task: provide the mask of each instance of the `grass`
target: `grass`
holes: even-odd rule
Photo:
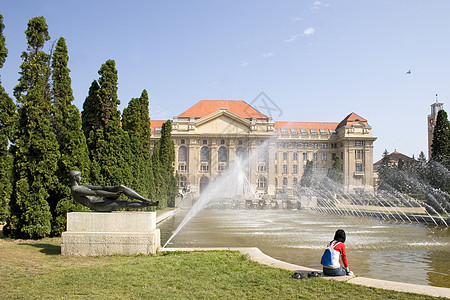
[[[427,296],[389,291],[318,278],[299,280],[290,278],[292,272],[258,264],[239,252],[223,251],[197,252],[171,252],[155,255],[92,257],[64,257],[60,255],[60,238],[46,239],[31,241],[0,239],[0,299],[187,299],[370,299],[434,299]]]

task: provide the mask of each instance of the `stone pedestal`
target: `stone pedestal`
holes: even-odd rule
[[[87,256],[116,255],[115,254],[129,255],[142,254],[155,254],[160,244],[160,230],[156,228],[156,212],[73,212],[67,214],[67,231],[62,233],[62,238],[61,251],[62,255]]]

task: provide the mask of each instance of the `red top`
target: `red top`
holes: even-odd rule
[[[346,254],[346,248],[344,243],[339,243],[333,248],[340,253],[342,260],[343,263],[345,268],[347,268],[349,267]],[[331,244],[333,242],[330,242],[330,246]]]

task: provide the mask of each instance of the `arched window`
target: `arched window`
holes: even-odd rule
[[[180,148],[179,146],[178,155],[178,162],[187,162],[187,148],[185,146],[181,146]]]
[[[267,184],[267,179],[264,177],[259,177],[258,180],[258,188],[266,188]]]
[[[181,176],[180,175],[178,184],[180,188],[182,188],[186,187],[187,180],[185,176]]]
[[[208,147],[204,146],[203,146],[200,151],[200,160],[201,162],[205,162],[209,163],[210,161],[210,152]]]
[[[228,152],[226,147],[222,146],[218,149],[218,162],[220,163],[224,163],[228,162]]]
[[[288,184],[288,180],[285,176],[283,179],[283,186],[287,186]]]
[[[245,158],[245,149],[242,147],[238,147],[236,150],[236,156],[242,160]]]

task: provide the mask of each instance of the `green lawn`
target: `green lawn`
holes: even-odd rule
[[[56,298],[75,299],[235,299],[433,299],[430,297],[382,290],[319,278],[298,280],[290,277],[292,272],[263,265],[251,261],[248,257],[237,252],[225,251],[197,252],[170,252],[153,256],[142,255],[136,256],[84,257],[64,257],[60,255],[60,238],[46,239],[31,241],[0,239],[0,299],[52,299]]]

